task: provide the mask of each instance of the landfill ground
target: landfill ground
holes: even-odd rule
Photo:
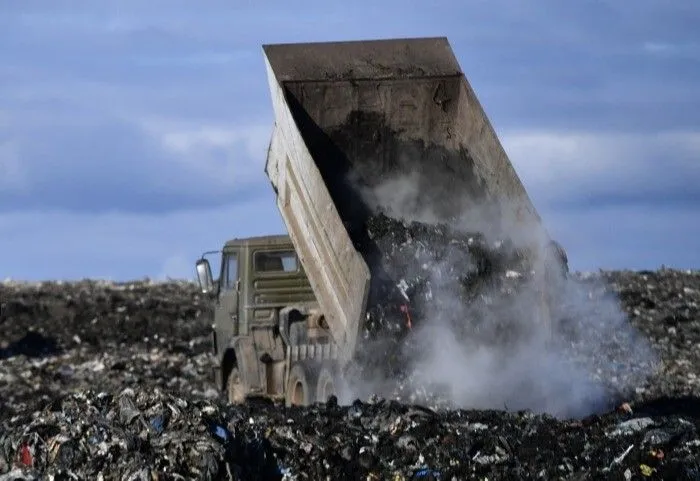
[[[624,397],[611,399],[610,409],[570,419],[498,407],[491,409],[444,409],[438,405],[410,403],[410,399],[366,398],[342,406],[332,402],[305,408],[287,408],[256,399],[243,406],[228,406],[211,386],[210,326],[202,314],[207,307],[195,284],[183,282],[114,284],[99,282],[25,284],[6,281],[0,288],[0,481],[39,479],[110,480],[242,479],[331,480],[450,480],[657,479],[700,480],[700,272],[665,270],[653,272],[605,272],[576,276],[592,303],[598,296],[617,296],[632,325],[647,339],[659,358],[648,378],[626,390]],[[607,288],[600,290],[599,278]]]

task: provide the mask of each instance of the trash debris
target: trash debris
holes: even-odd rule
[[[369,217],[365,227],[369,245],[359,246],[368,262],[375,266],[368,299],[367,316],[362,335],[364,341],[357,347],[358,377],[382,364],[387,371],[388,378],[400,379],[407,364],[406,354],[415,351],[411,346],[410,334],[436,315],[435,305],[458,303],[465,306],[470,305],[475,314],[473,322],[465,322],[463,311],[455,309],[451,314],[456,318],[443,321],[459,324],[466,337],[477,338],[483,343],[500,343],[505,339],[515,337],[524,327],[521,319],[495,315],[487,320],[478,321],[476,313],[492,300],[484,295],[487,287],[490,294],[511,297],[530,279],[530,268],[523,253],[507,242],[488,240],[479,234],[457,231],[446,225],[404,221],[379,213]],[[449,313],[443,312],[442,317],[449,317]],[[380,343],[381,349],[374,342]]]
[[[623,435],[632,434],[654,424],[654,421],[650,418],[637,418],[629,420],[622,422],[616,426],[614,430],[608,435],[612,436],[618,436]]]
[[[622,403],[618,408],[618,411],[622,413],[628,414],[632,414],[634,412],[633,411],[629,403],[625,402],[626,403]]]
[[[430,225],[417,222],[405,222],[380,213],[369,218],[366,228],[368,236],[376,246],[382,257],[376,261],[387,279],[376,279],[368,303],[367,337],[389,333],[399,335],[404,332],[405,323],[401,322],[402,314],[406,312],[406,303],[410,304],[412,312],[411,324],[416,324],[417,320],[432,316],[431,306],[436,302],[431,284],[437,274],[441,279],[440,291],[445,295],[448,291],[464,301],[477,302],[480,285],[501,283],[515,286],[522,282],[527,266],[521,253],[509,244],[502,242],[489,242],[479,234],[454,231],[445,225]]]
[[[700,382],[690,375],[700,371],[700,273],[666,270],[655,272],[608,272],[574,275],[583,286],[590,282],[592,297],[619,294],[632,323],[648,337],[663,359],[659,371],[624,398],[630,409],[617,409],[619,401],[606,412],[575,421],[522,411],[432,409],[392,398],[359,399],[345,407],[334,401],[305,408],[288,408],[276,403],[250,402],[241,406],[227,405],[212,386],[210,325],[201,313],[205,308],[195,284],[138,282],[118,284],[95,282],[27,284],[8,282],[0,285],[0,348],[5,355],[0,360],[0,481],[55,479],[99,480],[214,479],[250,480],[353,479],[421,480],[484,479],[700,479]],[[409,299],[421,290],[405,276]],[[51,348],[17,349],[28,340]],[[594,279],[603,277],[609,287],[598,291]],[[406,313],[398,310],[397,322],[406,327]],[[413,328],[421,321],[410,304]],[[676,327],[676,336],[668,333],[669,326]]]

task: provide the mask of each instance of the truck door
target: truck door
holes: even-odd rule
[[[238,335],[239,329],[239,292],[240,288],[239,275],[239,259],[238,252],[225,252],[222,259],[220,281],[220,288],[214,318],[217,334],[216,346],[218,354],[224,352],[230,340],[233,336]]]

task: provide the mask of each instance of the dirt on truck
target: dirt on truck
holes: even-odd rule
[[[339,393],[350,364],[401,369],[400,346],[420,324],[429,318],[442,293],[466,303],[477,302],[479,287],[497,282],[503,272],[525,272],[540,301],[532,322],[550,322],[549,303],[551,276],[566,275],[566,253],[549,236],[445,37],[364,41],[263,45],[275,121],[265,167],[288,235],[230,240],[223,247],[221,269],[216,282],[204,256],[196,264],[202,290],[212,297],[214,317],[214,348],[219,361],[214,378],[233,403],[253,394],[281,398],[289,404],[309,404]]]

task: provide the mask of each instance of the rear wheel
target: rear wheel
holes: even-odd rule
[[[228,401],[233,404],[239,404],[244,402],[246,390],[245,385],[243,384],[239,369],[235,366],[229,374],[227,382],[227,393]]]
[[[337,387],[336,378],[333,371],[330,366],[325,366],[321,369],[316,387],[316,400],[324,403],[328,401],[329,397],[333,395],[337,397]]]
[[[290,371],[285,398],[285,402],[287,406],[306,406],[314,403],[316,397],[313,388],[316,383],[315,369],[310,364],[300,363],[293,365]]]

